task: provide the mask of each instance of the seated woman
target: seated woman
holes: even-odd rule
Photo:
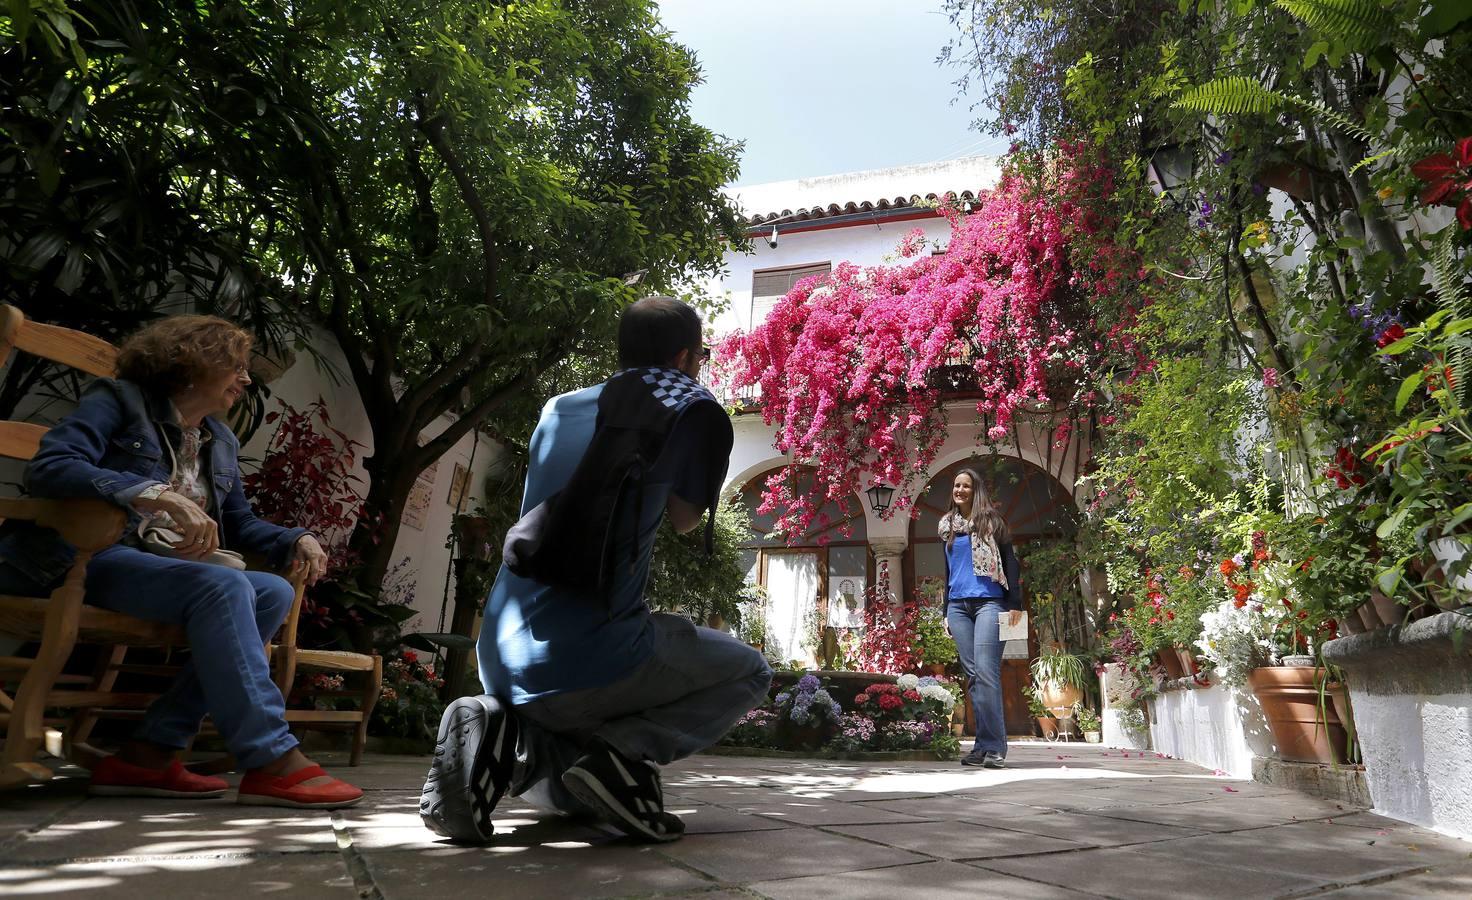
[[[76,410],[48,432],[26,472],[26,490],[40,498],[101,498],[128,511],[128,525],[120,542],[94,555],[86,570],[86,603],[149,620],[183,625],[193,654],[170,688],[150,706],[134,738],[93,770],[90,790],[95,794],[204,798],[224,795],[227,782],[187,771],[177,759],[209,713],[245,774],[237,792],[239,803],[329,809],[352,805],[363,796],[360,789],[330,776],[301,753],[286,724],[284,698],[272,680],[263,647],[286,618],[294,598],[294,588],[279,575],[238,569],[224,550],[261,554],[278,569],[288,565],[314,583],[323,573],[327,556],[315,538],[300,528],[284,528],[256,518],[241,489],[237,437],[213,416],[228,411],[245,393],[252,340],[248,333],[224,319],[193,315],[167,318],[146,326],[122,344],[118,380],[102,379],[89,386]],[[12,521],[0,528],[0,593],[44,595],[65,575],[76,553],[52,530]]]

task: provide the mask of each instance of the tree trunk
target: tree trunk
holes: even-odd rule
[[[360,565],[356,578],[359,587],[372,594],[377,594],[392,563],[396,540],[402,525],[402,517],[409,494],[421,470],[415,469],[407,454],[396,453],[389,449],[365,458],[368,486],[363,511],[349,540],[349,549]]]

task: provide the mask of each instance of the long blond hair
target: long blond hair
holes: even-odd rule
[[[1010,541],[1010,532],[979,473],[969,467],[957,472],[955,477],[966,476],[970,479],[973,491],[972,503],[969,515],[964,514],[952,499],[947,517],[954,516],[965,521],[968,533],[984,538],[993,536],[999,544]],[[953,542],[957,529],[952,529],[946,540],[947,549]]]

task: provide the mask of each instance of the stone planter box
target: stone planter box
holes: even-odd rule
[[[1354,719],[1375,811],[1399,820],[1433,828],[1463,838],[1472,838],[1472,723],[1472,634],[1455,635],[1458,630],[1472,630],[1472,610],[1442,613],[1401,626],[1340,638],[1324,645],[1324,659],[1344,670],[1354,713]]]

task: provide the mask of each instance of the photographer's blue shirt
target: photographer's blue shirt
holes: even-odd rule
[[[637,543],[637,562],[632,568],[617,566],[607,599],[563,587],[554,587],[514,575],[503,564],[488,597],[477,646],[480,677],[487,692],[521,704],[546,696],[610,684],[626,676],[652,655],[651,615],[643,599],[655,537],[671,491],[698,508],[704,506],[710,460],[706,441],[681,421],[672,430],[664,451],[642,480],[643,503],[620,503],[624,520],[615,526],[614,559],[629,559]],[[532,509],[568,484],[595,432],[601,385],[554,397],[545,407],[529,445],[530,461],[521,514]],[[635,507],[643,510],[638,524],[632,522]]]
[[[1005,590],[999,582],[987,576],[978,576],[975,572],[970,535],[957,533],[946,552],[948,571],[948,599],[1001,598],[1005,597]]]

